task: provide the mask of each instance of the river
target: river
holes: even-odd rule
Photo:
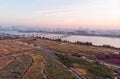
[[[92,42],[94,46],[95,45],[110,45],[116,47],[120,47],[120,38],[116,38],[106,37],[92,36],[84,36],[76,35],[72,35],[74,36],[70,36],[63,39],[64,40],[66,40],[72,42],[80,41],[81,42]]]
[[[115,47],[119,47],[120,49],[120,38],[116,38],[106,37],[92,36],[85,36],[77,35],[73,35],[68,37],[62,39],[62,40],[66,40],[72,42],[80,41],[81,42],[91,42],[95,45],[110,45]],[[35,33],[23,33],[15,31],[0,31],[0,33],[6,33],[20,35],[25,34],[23,35],[30,34],[28,35],[37,34]],[[61,34],[45,34],[41,36],[47,37],[50,37],[61,36]],[[40,34],[38,33],[37,33],[38,35]]]

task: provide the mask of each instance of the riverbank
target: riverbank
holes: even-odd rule
[[[79,41],[73,42],[67,40],[57,39],[52,39],[46,38],[42,37],[44,38],[39,38],[42,39],[54,41],[65,43],[76,44],[77,45],[81,45],[92,46],[97,47],[108,48],[120,50],[120,48],[119,47],[115,47],[110,45],[105,44],[101,45],[95,45],[91,42],[87,41],[88,42],[83,42]]]

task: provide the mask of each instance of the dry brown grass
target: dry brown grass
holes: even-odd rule
[[[14,61],[10,64],[6,66],[1,70],[0,71],[0,79],[18,79],[22,78],[22,77],[24,74],[28,69],[31,65],[32,61],[32,58],[30,56],[23,54],[25,55],[23,55],[16,57]]]
[[[19,44],[15,42],[14,42],[11,40],[0,40],[0,54],[4,54],[3,55],[15,52],[27,50],[32,49],[31,47],[25,46],[21,44]]]
[[[42,65],[43,59],[44,58],[40,55],[37,55],[33,53],[28,53],[27,55],[31,56],[32,57],[34,62],[33,63],[29,70],[27,72],[24,76],[23,79],[44,79],[41,72],[41,67],[43,64]]]
[[[116,52],[114,51],[120,52],[120,50],[113,49],[100,47],[89,46],[81,45],[69,44],[65,43],[67,44],[60,44],[57,46],[52,47],[49,49],[56,51],[67,54],[73,53],[77,53],[81,55],[85,55],[90,56],[95,55],[99,53],[109,53]]]
[[[93,54],[93,56],[99,53],[107,53],[116,52],[120,52],[120,50],[112,49],[110,48],[98,47],[83,45],[78,45],[74,44],[66,43],[59,42],[50,40],[39,39],[35,40],[31,39],[27,38],[29,39],[17,39],[31,44],[42,46],[44,47],[48,47],[52,50],[58,52],[65,53],[63,54],[77,53],[80,55],[92,56]]]
[[[13,58],[11,57],[3,57],[1,58],[0,59],[0,70],[9,64],[13,61]]]
[[[54,46],[58,44],[60,44],[60,42],[56,42],[51,40],[39,39],[35,40],[27,38],[25,39],[18,39],[18,40],[29,43],[30,44],[39,45],[40,46],[47,47]]]

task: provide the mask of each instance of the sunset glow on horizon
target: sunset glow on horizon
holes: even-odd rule
[[[0,0],[0,25],[16,25],[39,26],[43,25],[44,26],[56,27],[67,28],[77,28],[80,26],[82,26],[86,28],[93,28],[116,29],[120,29],[120,0],[17,0],[19,1],[13,0]]]

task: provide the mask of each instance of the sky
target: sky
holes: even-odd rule
[[[95,28],[100,29],[98,28],[105,29],[120,29],[120,0],[0,0],[0,25],[17,25],[36,26],[44,26],[54,28],[77,28],[81,27],[86,28]]]

